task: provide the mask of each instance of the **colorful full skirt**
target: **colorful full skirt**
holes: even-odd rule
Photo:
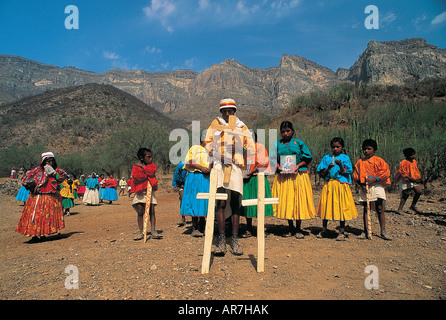
[[[272,191],[272,196],[279,199],[279,204],[273,204],[274,216],[275,216],[281,219],[294,220],[305,220],[315,218],[315,212],[312,189],[308,173],[302,172],[303,173],[291,174],[276,174],[273,184]]]
[[[117,191],[115,188],[105,188],[102,199],[108,201],[116,201],[118,200],[118,196]]]
[[[83,197],[83,203],[87,205],[87,204],[92,205],[98,205],[100,200],[99,199],[99,193],[98,189],[92,189],[86,188],[86,191]]]
[[[200,172],[190,172],[187,177],[186,180],[183,193],[183,197],[181,203],[181,207],[180,214],[186,216],[203,217],[207,217],[208,205],[209,200],[203,199],[196,199],[197,193],[209,193],[210,178],[210,174],[204,174]]]
[[[333,179],[326,182],[321,192],[321,194],[316,212],[316,215],[322,219],[336,221],[343,221],[355,219],[358,216],[353,197],[349,184],[340,182]]]
[[[243,200],[250,199],[258,199],[258,175],[254,175],[247,179],[243,179]],[[249,206],[243,207],[243,211],[242,215],[249,217],[257,217],[257,205],[253,206]],[[265,198],[271,198],[271,190],[269,182],[266,176],[264,176],[265,182]],[[265,216],[273,216],[273,207],[270,203],[269,205],[265,205]]]
[[[105,188],[99,188],[99,199],[101,199],[102,201],[103,197],[105,191]]]
[[[62,202],[62,206],[64,209],[74,207],[74,202],[73,198],[67,198],[63,197]]]
[[[28,190],[23,186],[22,185],[16,197],[16,200],[26,202],[29,196],[30,192],[29,190]]]
[[[86,189],[86,187],[82,185],[80,186],[79,186],[77,190],[77,194],[81,196],[85,193]]]
[[[25,204],[16,231],[21,234],[29,236],[42,236],[56,233],[65,227],[63,218],[62,197],[58,194],[30,194],[28,199]]]

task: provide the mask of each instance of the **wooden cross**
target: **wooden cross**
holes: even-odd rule
[[[216,200],[227,200],[228,196],[226,193],[217,193],[217,172],[215,169],[211,169],[210,176],[210,184],[209,193],[197,193],[196,199],[209,199],[208,208],[206,220],[205,235],[204,247],[201,274],[209,273],[212,241],[214,232],[214,228],[215,208]]]
[[[265,209],[265,205],[272,204],[278,204],[279,202],[278,198],[265,198],[265,177],[264,173],[259,172],[257,176],[258,182],[258,195],[257,199],[252,199],[242,200],[242,206],[248,206],[257,205],[257,229],[258,249],[257,268],[257,272],[264,272],[264,262],[265,240],[265,230],[264,225]]]
[[[370,206],[370,202],[369,197],[370,199],[369,192],[369,184],[366,180],[366,203],[367,207],[366,216],[366,227],[367,237],[370,239],[372,239],[372,230]]]
[[[242,136],[252,138],[252,133],[247,130],[242,130],[241,128],[237,128],[236,125],[236,116],[234,115],[229,115],[228,124],[228,126],[226,126],[218,124],[214,124],[209,128],[224,132],[232,136],[233,139],[232,144],[234,144],[234,140],[235,136]],[[226,164],[222,164],[224,169],[224,177],[223,182],[225,185],[229,184],[230,180],[231,172],[231,165]]]
[[[151,204],[152,188],[150,182],[148,182],[147,187],[146,204],[143,223],[144,243],[146,243],[147,237],[147,230],[150,213]]]

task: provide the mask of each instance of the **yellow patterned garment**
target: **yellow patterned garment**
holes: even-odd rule
[[[74,198],[74,186],[69,184],[68,184],[67,180],[64,180],[61,185],[62,185],[62,189],[60,192],[61,196],[65,198]]]
[[[188,153],[185,158],[185,164],[182,168],[191,172],[202,172],[196,168],[192,168],[187,165],[190,164],[196,164],[205,167],[209,167],[209,163],[210,161],[208,153],[204,147],[200,145],[194,145],[189,149]]]
[[[206,148],[212,151],[215,159],[219,160],[225,164],[233,164],[241,168],[246,168],[246,159],[244,155],[244,149],[249,154],[255,154],[255,149],[252,137],[231,135],[219,130],[223,126],[229,126],[229,124],[220,117],[216,117],[211,124],[207,131],[205,140]],[[236,128],[241,130],[243,132],[249,132],[247,126],[236,117]],[[232,152],[227,152],[226,145],[231,147],[234,143],[236,145],[234,155]],[[225,141],[229,137],[233,141]]]

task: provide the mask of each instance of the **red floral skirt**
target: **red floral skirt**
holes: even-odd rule
[[[28,199],[25,204],[19,223],[16,229],[17,232],[28,236],[42,236],[56,233],[65,227],[63,217],[62,197],[58,194],[30,194]]]

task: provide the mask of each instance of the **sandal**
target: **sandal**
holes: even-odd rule
[[[214,255],[220,256],[224,256],[226,252],[226,239],[225,235],[219,235],[217,240],[217,244],[214,253]]]
[[[295,235],[296,239],[304,239],[304,234],[300,232],[297,232]]]
[[[194,229],[191,234],[193,237],[201,237],[203,236],[203,232],[202,234],[198,229]]]
[[[160,239],[162,238],[162,234],[161,236],[157,231],[153,231],[152,233],[151,231],[150,239]]]
[[[390,241],[393,239],[385,232],[383,232],[382,231],[381,236],[384,240]]]
[[[243,251],[240,244],[239,244],[237,235],[232,235],[231,240],[230,246],[231,250],[231,254],[232,253],[235,255],[243,255]]]
[[[323,238],[325,238],[327,233],[326,231],[321,231],[316,237],[320,239]]]
[[[341,233],[339,233],[336,239],[336,241],[346,241],[346,237],[345,234]]]
[[[253,236],[252,232],[250,230],[246,230],[244,234],[241,236],[244,238],[248,238]]]

